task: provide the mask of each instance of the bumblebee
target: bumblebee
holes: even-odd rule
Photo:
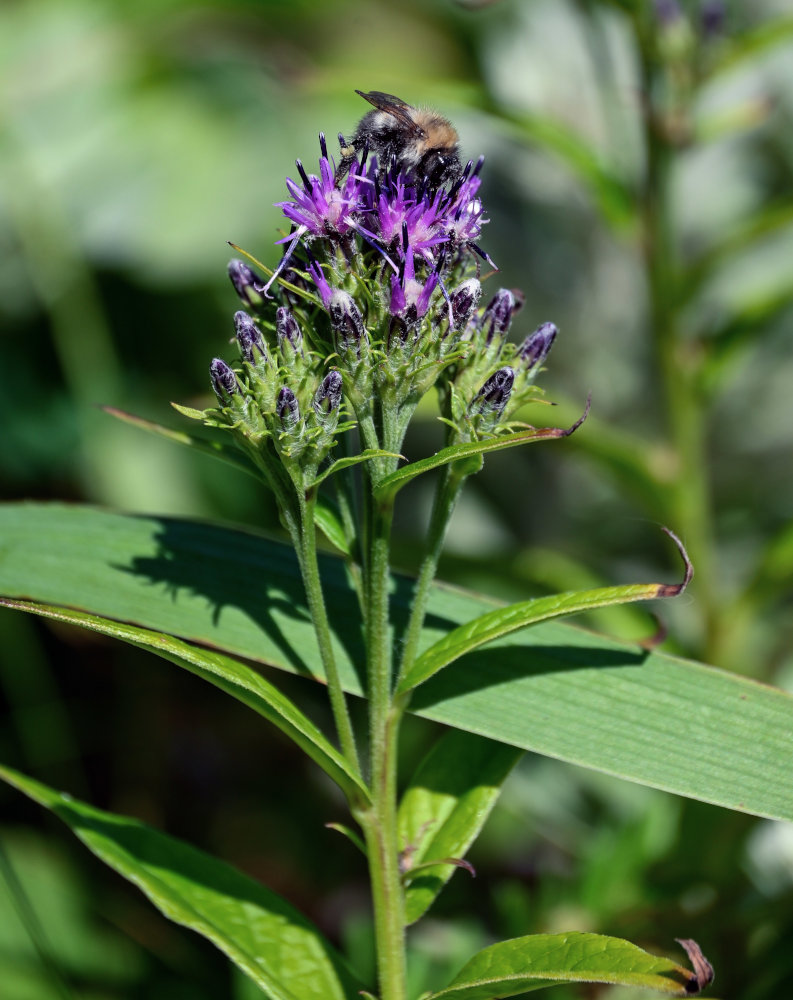
[[[458,150],[458,134],[450,122],[435,112],[427,109],[417,109],[395,96],[378,91],[364,92],[355,91],[376,108],[364,115],[350,141],[340,138],[342,158],[336,173],[336,181],[340,180],[350,171],[357,153],[366,150],[376,154],[382,171],[388,171],[393,165],[398,170],[411,174],[418,183],[425,183],[434,190],[447,183],[454,183],[460,176],[462,171]]]

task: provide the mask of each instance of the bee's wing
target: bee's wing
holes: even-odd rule
[[[356,89],[357,93],[377,109],[390,114],[406,127],[415,132],[420,133],[424,131],[417,124],[412,114],[414,110],[410,105],[393,95],[378,91],[364,92]]]

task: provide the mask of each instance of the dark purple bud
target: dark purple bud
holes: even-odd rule
[[[481,296],[481,283],[475,278],[470,278],[462,283],[451,293],[450,297],[453,328],[457,330],[464,330],[467,326],[474,311],[477,307]]]
[[[283,387],[279,392],[276,403],[276,414],[286,429],[292,427],[297,423],[299,417],[299,405],[296,397],[292,390],[287,387]]]
[[[241,354],[244,360],[250,363],[255,363],[261,359],[266,360],[266,350],[261,334],[251,316],[243,310],[238,310],[234,316],[234,323],[238,342]]]
[[[531,370],[543,364],[559,331],[553,322],[546,322],[541,325],[531,334],[527,337],[518,349],[518,356],[525,365],[527,370]]]
[[[246,306],[254,308],[259,306],[265,301],[264,290],[265,284],[246,263],[238,259],[232,259],[228,265],[228,273],[232,283],[239,297]]]
[[[475,400],[476,407],[479,412],[484,414],[501,415],[509,399],[512,389],[515,375],[513,368],[505,367],[500,369],[484,383]]]
[[[236,376],[232,369],[221,359],[215,357],[210,364],[210,376],[212,387],[216,394],[220,403],[224,405],[229,401],[230,397],[239,392],[239,388]]]
[[[486,344],[490,344],[496,335],[504,336],[509,329],[513,314],[519,306],[515,295],[510,289],[500,289],[486,308],[482,320],[482,325],[485,332]]]
[[[295,351],[300,351],[302,343],[302,335],[299,327],[293,315],[289,309],[285,307],[279,307],[276,311],[276,333],[280,343],[288,342]]]
[[[341,401],[343,380],[341,373],[336,370],[331,370],[322,381],[314,397],[313,404],[315,410],[319,416],[326,416],[338,409]]]
[[[346,291],[336,289],[332,292],[327,306],[332,327],[337,333],[338,344],[341,349],[352,347],[359,349],[361,342],[365,336],[365,331],[362,316],[354,300]]]
[[[701,10],[701,21],[703,34],[707,37],[712,37],[720,33],[723,29],[726,13],[724,0],[704,0]]]

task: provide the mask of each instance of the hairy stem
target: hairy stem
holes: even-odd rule
[[[348,761],[356,770],[360,770],[356,743],[344,693],[339,677],[332,645],[329,623],[321,585],[316,546],[316,534],[313,516],[315,496],[309,495],[300,499],[300,513],[301,519],[298,550],[309,608],[325,673],[331,706],[342,751]]]

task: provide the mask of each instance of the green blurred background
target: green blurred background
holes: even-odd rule
[[[4,499],[67,499],[147,512],[217,518],[278,531],[265,491],[230,470],[115,422],[97,408],[105,402],[178,426],[169,403],[207,400],[209,359],[228,350],[237,302],[225,274],[231,239],[272,265],[285,176],[318,157],[317,132],[349,132],[365,109],[353,89],[381,89],[442,110],[458,127],[465,156],[486,155],[482,192],[490,222],[482,242],[502,269],[485,288],[520,287],[527,301],[513,328],[518,339],[549,318],[562,330],[541,383],[558,408],[529,416],[539,422],[573,420],[591,389],[593,415],[573,440],[492,456],[455,514],[442,576],[506,598],[608,582],[672,578],[679,572],[659,522],[681,531],[699,571],[689,595],[660,609],[676,650],[793,690],[791,634],[793,357],[793,21],[788,0],[744,3],[552,0],[454,1],[142,0],[4,0],[0,6],[0,308],[2,364],[0,471]],[[106,808],[135,814],[234,862],[304,908],[367,975],[372,965],[365,872],[347,842],[322,826],[344,814],[332,790],[279,736],[153,657],[97,637],[4,612],[0,615],[1,759]],[[502,807],[473,852],[477,881],[459,873],[412,938],[415,990],[437,986],[475,949],[499,937],[566,928],[615,933],[672,953],[674,936],[695,937],[718,969],[714,994],[734,1000],[776,999],[793,980],[793,827],[753,819],[529,756],[506,786]],[[0,994],[10,1000],[254,997],[210,945],[169,924],[32,806],[3,791],[0,798]],[[431,494],[418,486],[407,492],[397,529],[403,569],[414,567]],[[590,623],[617,636],[647,636],[657,627],[647,612],[621,611]],[[441,436],[430,406],[408,438],[411,457],[429,453]],[[406,727],[405,773],[419,760],[436,730],[416,720]],[[323,722],[322,696],[295,677],[278,679]],[[609,990],[559,987],[556,997],[611,996]]]

